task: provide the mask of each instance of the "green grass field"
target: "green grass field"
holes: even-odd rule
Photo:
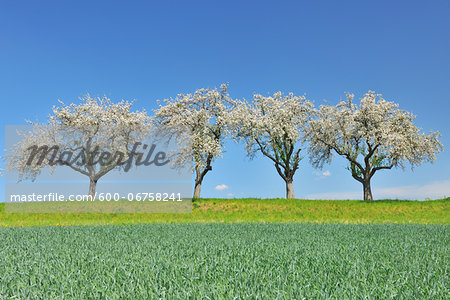
[[[450,243],[448,225],[407,225],[389,224],[355,225],[333,224],[153,224],[147,225],[0,228],[0,298],[79,299],[157,299],[303,299],[449,299]]]
[[[325,201],[270,199],[200,199],[193,202],[192,213],[164,214],[105,214],[5,213],[3,203],[0,210],[0,298],[39,298],[43,299],[66,298],[79,299],[84,298],[185,299],[189,298],[224,299],[248,298],[255,299],[356,299],[448,299],[450,295],[449,285],[450,251],[450,198],[423,202],[389,200],[370,203],[359,201]]]
[[[357,224],[380,223],[395,223],[404,224],[408,223],[423,224],[450,224],[450,197],[442,200],[426,201],[422,202],[416,201],[400,201],[396,200],[376,201],[372,203],[366,203],[362,201],[323,201],[292,199],[199,199],[194,202],[192,213],[156,214],[82,214],[4,213],[4,204],[0,204],[0,227],[63,225],[98,225],[157,223],[246,223],[250,222],[281,223],[344,223]]]

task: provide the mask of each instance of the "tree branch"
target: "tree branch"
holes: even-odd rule
[[[68,166],[74,170],[82,174],[90,177],[90,174],[82,169],[79,168],[74,166],[73,165],[66,161],[60,161],[61,164],[64,165]]]
[[[296,152],[295,156],[295,160],[293,165],[293,169],[294,173],[298,168],[298,165],[300,160],[299,158],[299,154],[302,149],[300,147]]]
[[[287,181],[287,177],[288,176],[284,175],[279,166],[279,164],[275,163],[275,166],[278,173],[282,178],[283,180]]]
[[[259,146],[261,151],[263,154],[264,155],[272,160],[275,164],[279,164],[284,168],[286,167],[284,166],[271,155],[266,151],[265,150],[264,148],[258,139],[255,138],[255,140]]]
[[[336,151],[336,153],[342,156],[345,156],[349,161],[353,163],[362,171],[364,171],[364,169],[360,163],[355,159],[354,159],[347,153],[341,152],[337,147],[333,146],[328,146],[331,148]]]
[[[375,174],[376,171],[384,169],[390,169],[395,165],[395,161],[394,161],[390,164],[392,165],[386,166],[381,166],[373,168],[370,174],[370,178],[371,177]]]
[[[199,173],[199,171],[200,170],[196,169],[197,175],[196,181],[201,182],[208,171],[212,170],[211,164],[213,156],[212,154],[208,154],[206,162],[206,165],[204,169]]]

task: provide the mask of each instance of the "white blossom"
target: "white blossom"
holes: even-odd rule
[[[349,162],[349,168],[354,178],[364,185],[364,200],[372,200],[370,185],[370,180],[376,171],[396,167],[405,167],[408,162],[412,167],[420,165],[425,161],[433,162],[436,158],[436,154],[442,150],[442,144],[438,139],[440,135],[439,132],[421,133],[420,129],[413,124],[414,116],[408,112],[398,108],[398,104],[386,101],[381,95],[369,90],[361,100],[359,106],[353,102],[354,94],[347,94],[347,101],[342,101],[335,106],[321,105],[319,109],[315,111],[316,117],[310,122],[306,139],[309,143],[310,158],[313,165],[320,168],[331,161],[333,152],[346,158]]]
[[[294,197],[292,181],[299,164],[301,149],[299,143],[301,141],[305,127],[308,121],[313,104],[303,96],[295,96],[291,93],[286,96],[279,92],[267,97],[255,93],[252,104],[244,100],[237,103],[229,119],[230,127],[232,129],[234,137],[245,142],[248,155],[252,158],[258,151],[273,161],[277,171],[286,183],[286,190],[288,199]]]
[[[176,140],[178,144],[177,153],[172,158],[172,162],[175,167],[183,167],[190,164],[196,172],[196,177],[194,198],[198,198],[200,194],[201,183],[206,173],[212,169],[212,162],[217,158],[222,156],[223,150],[223,142],[228,133],[226,125],[229,112],[229,106],[233,101],[227,93],[228,85],[222,84],[219,89],[198,89],[192,94],[180,94],[174,99],[168,99],[164,100],[162,105],[159,101],[159,109],[155,111],[155,125],[160,134]]]
[[[19,171],[19,179],[35,179],[45,167],[54,168],[59,165],[67,166],[84,175],[89,176],[91,183],[90,194],[95,193],[95,183],[110,170],[123,168],[123,164],[118,164],[119,160],[112,160],[103,164],[87,164],[95,149],[112,153],[120,152],[125,155],[124,159],[128,158],[133,145],[147,135],[151,126],[150,119],[145,111],[131,111],[132,102],[124,101],[114,103],[106,97],[93,98],[88,95],[81,98],[79,104],[74,103],[67,105],[60,101],[60,106],[53,106],[52,113],[48,118],[47,123],[27,122],[32,125],[32,129],[27,132],[18,132],[22,140],[13,146],[7,159],[8,169]],[[30,150],[34,146],[38,147],[47,146],[59,146],[59,152],[70,151],[74,153],[81,153],[80,159],[75,164],[60,158],[58,163],[54,164],[51,155],[46,155],[41,163],[35,163],[29,164]]]

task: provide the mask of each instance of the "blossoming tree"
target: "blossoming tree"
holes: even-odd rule
[[[316,117],[309,124],[307,138],[309,145],[310,158],[313,165],[320,168],[327,162],[331,161],[333,152],[349,160],[349,169],[353,178],[362,183],[364,200],[369,202],[373,199],[371,189],[371,179],[377,171],[399,167],[404,168],[408,162],[412,167],[420,165],[425,161],[433,162],[436,158],[436,154],[442,150],[442,145],[438,139],[440,132],[432,132],[428,135],[420,132],[419,128],[414,125],[413,121],[415,117],[410,113],[399,109],[397,104],[387,101],[379,94],[370,91],[361,99],[359,107],[353,101],[354,95],[347,93],[347,101],[342,101],[335,106],[322,105],[316,112]]]
[[[94,198],[98,180],[112,170],[126,167],[124,162],[132,156],[136,142],[138,142],[148,134],[151,124],[150,120],[145,111],[131,111],[132,102],[124,101],[114,103],[106,97],[100,98],[93,98],[88,95],[79,99],[82,103],[66,105],[60,101],[60,106],[54,106],[47,122],[43,124],[30,122],[32,126],[32,131],[20,133],[21,137],[20,142],[14,145],[7,160],[9,170],[17,170],[19,174],[19,179],[35,179],[40,173],[43,168],[48,167],[53,170],[58,166],[68,167],[77,172],[89,177],[90,181],[89,190],[89,195]]]
[[[314,105],[303,96],[295,96],[291,93],[286,96],[279,92],[267,97],[265,97],[259,94],[255,94],[252,104],[244,100],[237,103],[231,114],[229,120],[234,137],[238,140],[244,140],[248,154],[252,159],[258,151],[271,160],[272,160],[278,173],[286,183],[286,198],[294,198],[293,179],[295,173],[299,167],[301,146],[298,144],[301,140],[313,106]]]
[[[160,131],[159,133],[166,136],[170,139],[175,139],[179,146],[176,153],[172,158],[172,164],[176,167],[183,167],[190,163],[195,173],[195,177],[194,198],[200,198],[201,186],[204,178],[207,173],[212,170],[212,164],[215,159],[222,156],[223,148],[223,141],[227,134],[226,124],[229,112],[229,106],[232,102],[227,92],[227,84],[222,84],[219,89],[198,89],[192,94],[180,94],[174,99],[167,99],[163,101],[164,106],[159,102],[159,109],[155,110],[155,127]]]

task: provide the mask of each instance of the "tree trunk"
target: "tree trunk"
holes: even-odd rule
[[[197,180],[196,179],[195,184],[194,193],[193,198],[198,198],[200,197],[201,187],[202,182]]]
[[[294,193],[293,182],[293,178],[286,180],[286,199],[291,199],[295,198]]]
[[[212,170],[210,163],[212,156],[208,158],[208,159],[206,167],[202,170],[200,166],[197,166],[195,167],[196,175],[195,183],[194,192],[193,198],[198,198],[200,197],[201,185],[205,175],[206,175],[206,173]]]
[[[372,201],[373,199],[371,190],[370,179],[368,180],[363,181],[363,187],[364,201]]]
[[[90,199],[95,200],[96,188],[97,180],[91,179],[90,178],[89,193]]]

